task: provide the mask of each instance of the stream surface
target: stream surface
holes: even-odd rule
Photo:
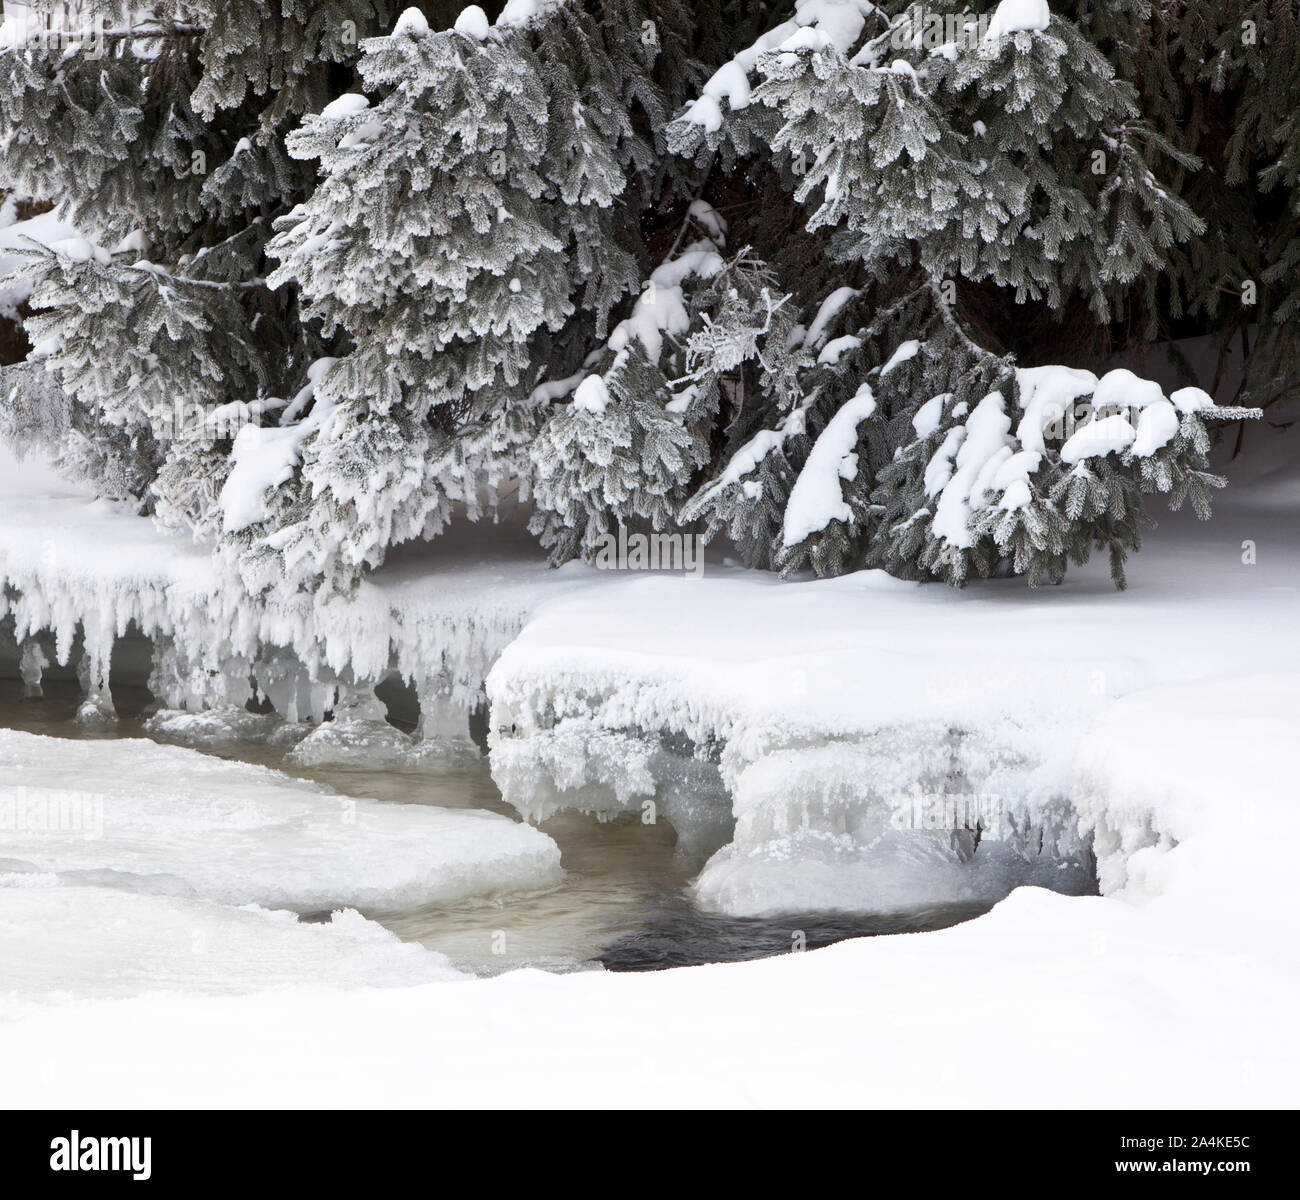
[[[983,914],[990,904],[945,905],[896,914],[794,914],[749,920],[700,911],[692,902],[689,886],[699,867],[675,853],[676,834],[667,824],[645,825],[635,819],[606,822],[571,812],[557,815],[539,827],[559,844],[565,875],[563,884],[544,893],[396,911],[365,912],[401,937],[446,954],[458,966],[485,975],[528,965],[554,971],[601,969],[633,971],[760,958],[856,937],[937,930]],[[375,770],[341,766],[306,768],[285,761],[286,748],[232,740],[201,750],[223,758],[259,764],[326,785],[341,794],[385,801],[493,811],[518,819],[492,782],[488,758],[440,770]],[[113,686],[119,722],[106,728],[83,727],[73,721],[81,693],[71,681],[47,681],[43,699],[23,700],[20,682],[0,678],[0,726],[63,739],[148,738],[141,719],[151,697],[144,689]],[[87,779],[85,789],[94,791],[99,781]],[[329,914],[303,914],[309,919],[326,919]]]

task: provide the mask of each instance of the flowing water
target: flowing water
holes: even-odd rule
[[[484,975],[527,965],[558,971],[585,969],[638,970],[758,958],[823,945],[853,937],[940,929],[982,914],[989,905],[948,905],[898,914],[791,914],[773,918],[737,919],[699,911],[691,902],[689,884],[699,865],[685,863],[675,852],[676,834],[667,825],[645,825],[634,819],[604,822],[574,813],[562,813],[540,826],[561,848],[564,883],[542,894],[367,914],[402,937],[446,954],[458,965]],[[487,759],[440,771],[371,770],[346,767],[303,768],[284,761],[286,749],[255,742],[230,742],[205,750],[221,757],[260,764],[327,785],[342,794],[384,801],[484,809],[518,818],[493,785]],[[143,689],[113,686],[120,722],[109,728],[85,728],[73,721],[80,695],[75,683],[47,681],[44,699],[23,701],[19,682],[0,678],[0,727],[65,738],[144,738],[141,715],[151,697]],[[323,914],[303,914],[310,919],[326,919]]]

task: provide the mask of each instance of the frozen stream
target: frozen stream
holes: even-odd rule
[[[638,970],[766,957],[859,936],[940,929],[981,914],[989,905],[946,905],[897,914],[793,914],[755,920],[702,913],[690,900],[688,885],[699,867],[675,853],[676,835],[669,825],[647,826],[632,818],[607,822],[565,811],[540,826],[561,847],[564,883],[544,893],[488,901],[476,900],[402,910],[365,912],[400,936],[446,954],[457,965],[484,975],[527,965],[558,971],[585,969]],[[378,770],[347,767],[301,767],[285,760],[286,749],[255,742],[233,742],[208,750],[222,757],[263,765],[326,785],[343,795],[458,809],[480,809],[515,817],[493,783],[486,759],[440,770]],[[113,688],[121,720],[115,727],[85,728],[72,721],[80,695],[74,683],[47,682],[44,699],[23,701],[19,682],[0,679],[0,727],[60,738],[144,738],[141,713],[149,698],[142,689]]]

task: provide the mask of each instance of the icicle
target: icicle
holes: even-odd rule
[[[27,639],[22,642],[20,657],[20,675],[24,686],[23,699],[39,699],[43,697],[42,681],[44,670],[51,664],[39,642],[33,639]]]
[[[84,697],[76,715],[76,723],[83,725],[101,725],[115,722],[117,718],[108,684],[108,662],[106,654],[95,653],[85,646],[77,668],[78,678]]]

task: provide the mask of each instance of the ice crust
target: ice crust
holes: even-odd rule
[[[0,729],[0,860],[14,870],[41,873],[68,884],[90,884],[240,905],[252,903],[312,913],[348,906],[378,912],[475,897],[534,891],[556,885],[561,879],[559,850],[547,835],[497,814],[349,798],[262,767],[219,760],[196,751],[138,740],[67,741]]]

